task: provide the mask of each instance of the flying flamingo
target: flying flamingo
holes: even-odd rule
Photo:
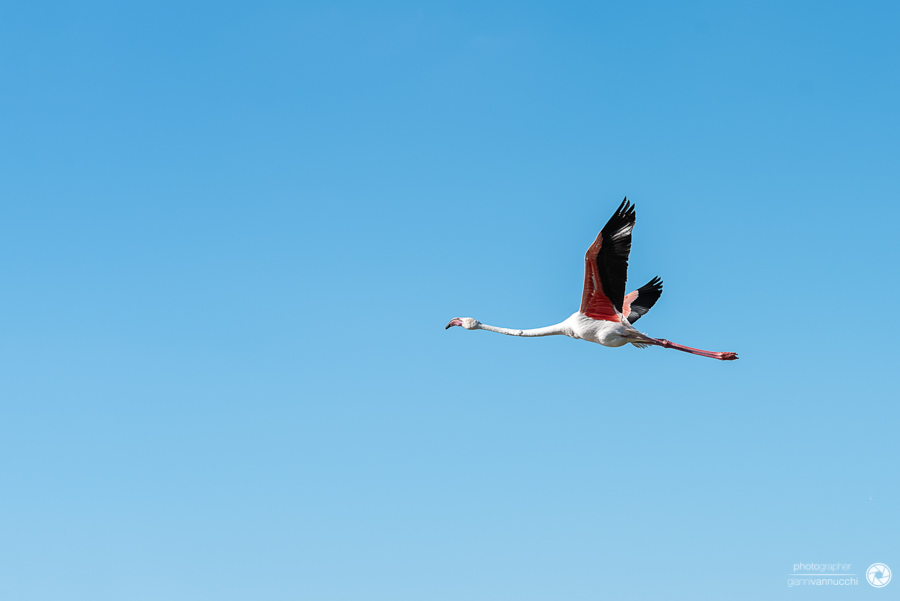
[[[503,328],[484,324],[473,318],[453,318],[445,327],[460,326],[468,330],[480,329],[513,336],[530,337],[563,335],[611,347],[619,347],[629,343],[637,347],[658,346],[721,360],[736,360],[739,356],[734,352],[715,352],[696,349],[646,335],[633,327],[634,323],[651,309],[662,293],[662,280],[656,277],[637,290],[625,295],[628,261],[631,245],[631,235],[636,219],[634,206],[626,198],[601,231],[585,255],[585,279],[580,309],[561,323],[541,328],[524,330]]]

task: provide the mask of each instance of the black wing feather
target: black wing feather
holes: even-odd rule
[[[627,318],[631,324],[635,323],[640,317],[647,313],[660,297],[663,289],[663,281],[657,276],[645,285],[638,289],[638,297],[631,303],[630,312]]]
[[[602,237],[602,245],[596,259],[603,290],[618,312],[622,313],[627,277],[628,259],[631,247],[631,235],[636,219],[635,209],[633,204],[628,201],[626,197],[617,210],[601,231]]]

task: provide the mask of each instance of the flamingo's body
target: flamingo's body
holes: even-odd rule
[[[629,343],[638,347],[659,346],[722,360],[734,360],[738,358],[737,353],[706,351],[672,343],[667,340],[653,338],[637,330],[633,324],[653,306],[662,293],[662,280],[656,278],[637,290],[625,296],[628,261],[631,245],[631,234],[635,221],[634,206],[625,199],[588,250],[585,257],[585,280],[580,310],[561,323],[541,328],[526,330],[507,329],[483,324],[472,318],[454,318],[445,327],[460,326],[466,329],[481,329],[514,336],[530,337],[554,335],[563,335],[611,347],[619,347]]]

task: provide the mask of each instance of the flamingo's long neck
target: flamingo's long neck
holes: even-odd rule
[[[562,323],[541,328],[521,330],[522,329],[511,329],[493,326],[481,323],[478,328],[485,330],[512,336],[527,337],[535,337],[557,335],[566,335]]]

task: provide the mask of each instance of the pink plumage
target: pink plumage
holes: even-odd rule
[[[585,275],[581,304],[579,310],[561,323],[541,328],[525,330],[508,329],[484,324],[473,318],[453,318],[445,327],[460,326],[469,330],[480,329],[508,335],[527,337],[562,335],[597,343],[611,348],[630,344],[639,347],[658,346],[721,360],[736,360],[738,353],[706,351],[651,337],[634,328],[633,324],[653,306],[662,293],[662,280],[657,277],[635,291],[625,294],[632,231],[636,220],[635,207],[626,198],[601,231],[585,255]]]

